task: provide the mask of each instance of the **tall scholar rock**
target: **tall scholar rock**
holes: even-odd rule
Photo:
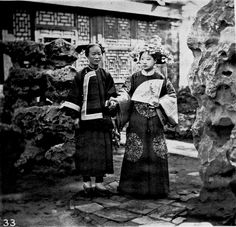
[[[188,46],[192,50],[194,57],[191,71],[189,75],[189,82],[192,95],[196,97],[199,105],[195,122],[192,127],[194,140],[194,143],[198,151],[201,164],[200,174],[203,184],[200,194],[199,201],[199,207],[194,210],[197,214],[225,218],[235,213],[236,207],[236,198],[230,185],[236,180],[236,80],[236,60],[234,0],[213,0],[199,10],[191,31],[188,38]]]
[[[65,159],[70,163],[75,150],[74,139],[74,120],[69,116],[60,110],[60,103],[64,101],[71,87],[75,75],[77,71],[72,65],[78,57],[74,47],[69,43],[62,39],[57,39],[46,45],[40,44],[30,41],[0,42],[0,51],[10,56],[14,66],[10,69],[8,77],[5,82],[3,88],[4,97],[3,101],[2,116],[3,122],[9,126],[16,126],[20,129],[25,141],[25,150],[21,152],[20,157],[10,164],[20,169],[31,168],[40,161],[45,161],[49,160],[60,167],[64,165]],[[1,130],[4,131],[6,127]]]

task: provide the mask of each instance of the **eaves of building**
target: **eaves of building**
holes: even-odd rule
[[[124,0],[19,0],[16,2],[25,2],[32,3],[45,4],[61,6],[78,8],[92,10],[108,11],[109,12],[130,14],[137,15],[134,19],[138,19],[138,16],[141,15],[152,17],[166,18],[171,19],[178,20],[182,19],[181,12],[181,7],[173,7],[169,4],[167,5],[161,6],[154,2],[151,4],[144,3]]]

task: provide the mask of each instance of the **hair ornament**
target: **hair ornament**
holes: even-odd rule
[[[147,52],[155,58],[157,64],[163,64],[167,63],[169,64],[173,63],[173,57],[169,51],[163,46],[161,42],[161,38],[157,35],[156,35],[146,42],[142,41],[136,44],[135,46],[130,53],[130,55],[136,63],[137,61],[138,63],[141,53],[146,52]]]

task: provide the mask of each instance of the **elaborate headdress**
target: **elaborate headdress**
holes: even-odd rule
[[[138,61],[142,52],[147,52],[155,58],[157,64],[172,63],[173,63],[173,57],[169,51],[161,44],[161,38],[157,35],[156,35],[151,38],[151,39],[144,43],[140,43],[136,45],[135,46],[130,53],[130,55],[133,59],[134,61]]]

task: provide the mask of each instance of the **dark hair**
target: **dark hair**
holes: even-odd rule
[[[106,52],[105,51],[104,46],[103,48],[101,44],[95,44],[97,43],[93,44],[89,44],[85,47],[84,51],[85,49],[85,56],[88,57],[89,55],[89,51],[91,47],[98,46],[101,50],[102,54]]]
[[[75,51],[79,54],[84,51],[85,51],[85,56],[88,57],[89,53],[89,49],[94,46],[98,46],[101,50],[102,54],[105,53],[105,49],[101,44],[97,43],[89,43],[91,44],[79,45],[75,48]]]
[[[151,56],[152,56],[156,64],[163,64],[166,62],[164,61],[163,60],[163,56],[165,59],[166,56],[158,52],[157,52],[153,54],[148,54]],[[139,57],[139,61],[141,58],[141,57],[145,51],[141,51],[143,52],[140,52]]]

